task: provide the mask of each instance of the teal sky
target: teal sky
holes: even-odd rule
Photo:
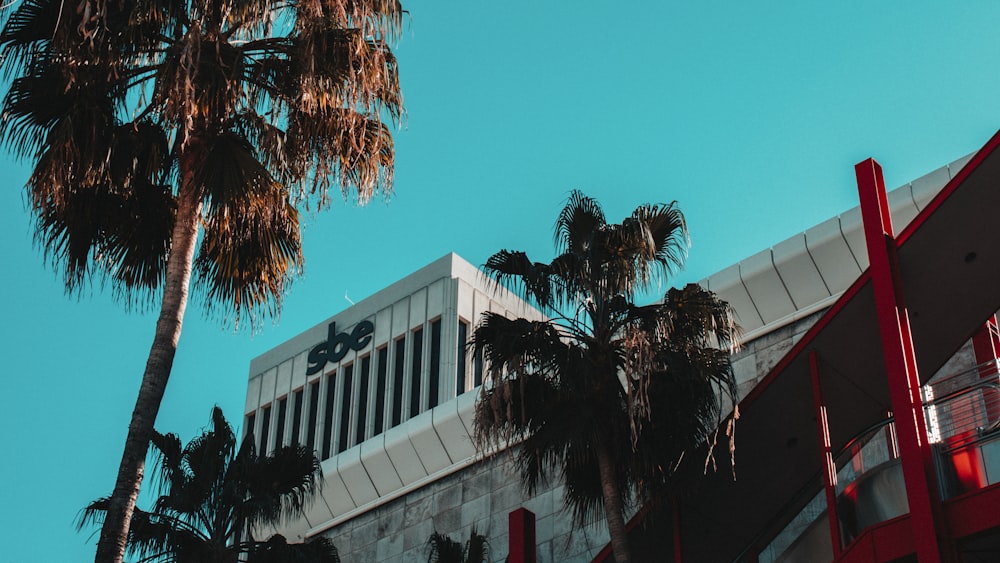
[[[361,209],[338,201],[331,210],[308,218],[305,230],[306,272],[289,291],[281,318],[252,335],[204,317],[197,295],[192,301],[157,427],[189,438],[207,423],[211,406],[218,403],[233,422],[241,419],[250,359],[348,306],[345,294],[355,302],[452,250],[476,265],[501,248],[522,249],[540,260],[551,258],[552,224],[570,189],[580,189],[602,201],[609,219],[619,220],[640,203],[677,201],[687,216],[693,240],[687,268],[672,283],[695,281],[857,204],[852,165],[872,155],[883,164],[887,186],[895,187],[981,147],[1000,125],[1000,2],[672,2],[440,0],[403,3],[411,14],[397,50],[409,119],[397,133],[396,192]],[[92,561],[95,538],[73,529],[80,508],[111,491],[156,316],[126,311],[97,286],[78,299],[65,296],[59,279],[34,248],[23,190],[28,167],[3,156],[0,195],[0,294],[7,295],[0,332],[3,457],[0,475],[0,562]]]

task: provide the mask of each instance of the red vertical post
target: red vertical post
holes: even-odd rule
[[[509,513],[508,518],[509,532],[508,536],[509,548],[509,563],[536,563],[535,514],[524,508],[519,508]]]
[[[913,536],[919,562],[929,563],[942,561],[943,542],[939,540],[937,523],[941,513],[931,450],[928,442],[918,376],[907,311],[904,300],[898,259],[881,166],[871,158],[855,166],[872,282],[891,402],[894,411]]]
[[[827,509],[834,559],[839,558],[842,550],[839,515],[837,510],[836,493],[837,478],[835,462],[833,457],[825,404],[823,400],[819,374],[818,359],[815,350],[810,350],[809,355],[809,362],[814,406],[816,414],[817,428],[821,449],[824,487],[826,495]]]

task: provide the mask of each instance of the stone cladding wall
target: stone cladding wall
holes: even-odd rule
[[[587,562],[608,543],[608,535],[603,520],[581,528],[573,527],[571,514],[563,508],[563,486],[559,483],[540,486],[533,497],[525,496],[509,454],[501,453],[367,512],[333,528],[324,534],[334,542],[344,563],[422,563],[428,560],[428,538],[436,531],[464,544],[473,526],[489,538],[491,561],[503,562],[508,554],[508,513],[523,506],[536,515],[537,563]]]

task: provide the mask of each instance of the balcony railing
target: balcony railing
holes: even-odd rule
[[[922,389],[929,441],[934,450],[942,498],[948,498],[1000,482],[1000,372],[997,361],[991,361],[954,375],[935,379]],[[889,417],[859,433],[845,445],[835,457],[837,472],[837,510],[840,520],[841,546],[846,546],[866,528],[907,513],[908,507],[893,419]],[[762,563],[829,559],[832,555],[824,492],[820,490],[801,512],[786,525],[758,555]]]

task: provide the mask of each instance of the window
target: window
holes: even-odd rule
[[[483,372],[484,368],[483,363],[483,354],[481,349],[477,349],[474,354],[474,386],[478,386],[482,385],[483,379]]]
[[[377,350],[377,373],[374,426],[373,435],[381,434],[383,430],[385,411],[387,376],[388,347],[383,347]]]
[[[333,372],[326,377],[326,398],[324,410],[323,435],[321,461],[330,458],[333,433],[334,409],[335,405],[334,399],[335,397],[336,372]]]
[[[252,413],[246,416],[246,422],[244,430],[244,436],[250,435],[254,433],[254,429],[256,418],[255,413]]]
[[[301,422],[303,403],[303,389],[295,390],[293,397],[293,411],[291,443],[292,445],[296,445],[300,444],[300,438]]]
[[[355,437],[354,444],[357,445],[364,441],[366,437],[367,421],[367,411],[369,380],[371,361],[371,357],[367,356],[361,359],[361,369],[359,374],[358,389],[358,404],[355,428]]]
[[[316,380],[309,386],[310,403],[308,417],[307,442],[307,447],[315,451],[319,401],[320,389],[320,381]]]
[[[423,339],[423,329],[419,329],[413,332],[412,353],[410,400],[409,419],[420,413],[421,399],[422,349]]]
[[[390,427],[394,427],[401,423],[402,415],[402,411],[404,368],[405,344],[405,337],[395,341],[393,384],[393,399],[392,418]]]
[[[438,405],[439,393],[440,359],[441,335],[441,322],[439,318],[431,323],[431,340],[430,359],[428,389],[428,409],[431,409]]]
[[[343,381],[343,386],[341,398],[341,408],[339,424],[339,431],[337,453],[341,453],[347,449],[349,445],[350,428],[351,418],[351,409],[353,374],[353,365],[347,365],[344,369],[342,377]]]
[[[456,385],[456,396],[463,394],[466,390],[466,343],[468,336],[468,332],[469,324],[463,321],[459,321],[458,332],[457,366]]]
[[[284,445],[284,438],[287,410],[287,397],[284,397],[279,400],[276,427],[276,442],[275,447],[276,449]]]
[[[266,455],[268,451],[269,427],[271,408],[270,404],[264,408],[262,413],[261,430],[261,437],[259,453],[262,455]]]

